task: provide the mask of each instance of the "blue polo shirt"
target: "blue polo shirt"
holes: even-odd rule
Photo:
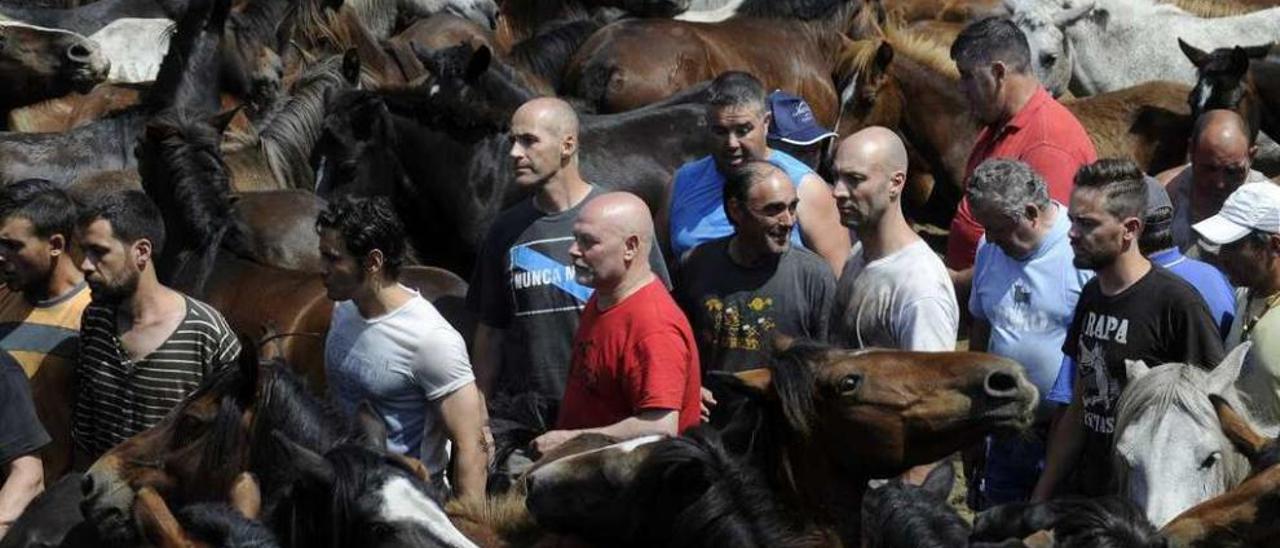
[[[670,244],[677,261],[682,260],[688,252],[702,243],[733,234],[735,229],[727,218],[723,205],[724,176],[719,172],[713,157],[708,156],[682,166],[676,173],[673,184],[670,211]],[[771,150],[767,161],[783,170],[797,188],[804,177],[814,171],[801,161],[779,150]],[[802,246],[798,221],[790,234],[793,245]]]

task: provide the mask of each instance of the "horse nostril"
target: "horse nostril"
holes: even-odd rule
[[[87,473],[83,475],[81,483],[81,488],[82,492],[85,497],[89,497],[94,491],[94,482],[93,477]]]
[[[987,394],[994,397],[1006,397],[1015,395],[1017,392],[1018,384],[1017,379],[1014,375],[1007,372],[999,371],[995,371],[988,374],[985,380],[984,387]]]
[[[75,62],[84,63],[88,63],[92,57],[93,51],[85,45],[80,43],[77,43],[70,46],[67,51],[68,58]]]

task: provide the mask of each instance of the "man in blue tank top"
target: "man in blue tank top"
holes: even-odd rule
[[[670,188],[668,220],[659,230],[666,230],[669,249],[677,264],[697,245],[732,234],[733,228],[726,216],[723,206],[724,174],[752,160],[765,160],[782,169],[796,186],[799,203],[797,212],[798,220],[791,239],[821,256],[837,275],[842,269],[851,247],[848,229],[841,225],[831,190],[824,180],[802,162],[783,152],[769,148],[766,137],[773,116],[766,107],[766,94],[759,80],[745,72],[725,72],[712,82],[706,123],[712,138],[712,155],[681,166]]]

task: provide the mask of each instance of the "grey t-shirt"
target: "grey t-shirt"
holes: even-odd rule
[[[830,330],[831,343],[848,348],[864,348],[875,347],[917,351],[951,351],[955,349],[958,324],[958,307],[953,286],[944,264],[922,239],[889,255],[868,262],[864,256],[861,242],[855,245],[839,282]]]
[[[771,336],[775,333],[821,341],[826,341],[829,315],[835,292],[835,278],[828,265],[818,255],[793,245],[773,262],[753,268],[742,267],[731,260],[728,251],[729,236],[710,241],[694,249],[680,270],[676,293],[678,302],[689,318],[694,331],[703,371],[721,370],[734,372],[766,366]]]
[[[502,366],[494,387],[495,393],[512,395],[534,392],[557,403],[562,397],[570,363],[572,338],[577,328],[580,312],[594,290],[575,282],[569,249],[573,241],[572,226],[586,201],[604,192],[594,185],[588,196],[570,210],[546,215],[534,206],[531,197],[501,213],[491,228],[481,249],[467,297],[468,308],[486,325],[505,330],[502,352]],[[669,277],[658,246],[651,248],[650,265],[669,288]]]

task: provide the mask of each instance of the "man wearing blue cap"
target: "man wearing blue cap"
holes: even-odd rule
[[[726,72],[712,81],[707,113],[707,125],[712,135],[712,154],[683,166],[677,172],[670,188],[667,222],[659,222],[659,231],[667,235],[665,241],[679,264],[694,247],[711,240],[731,235],[734,230],[726,215],[723,204],[723,191],[726,174],[753,160],[764,160],[782,169],[794,184],[799,198],[797,229],[792,232],[792,241],[820,255],[836,274],[841,272],[851,248],[848,230],[841,225],[830,187],[808,166],[784,152],[769,148],[766,137],[773,118],[769,111],[764,90],[759,80],[745,72]],[[788,113],[788,119],[804,119],[793,115]]]
[[[837,134],[818,124],[809,105],[801,98],[782,90],[776,90],[768,95],[767,100],[772,118],[768,128],[767,142],[770,147],[788,154],[801,161],[813,170],[818,170],[826,150]]]

